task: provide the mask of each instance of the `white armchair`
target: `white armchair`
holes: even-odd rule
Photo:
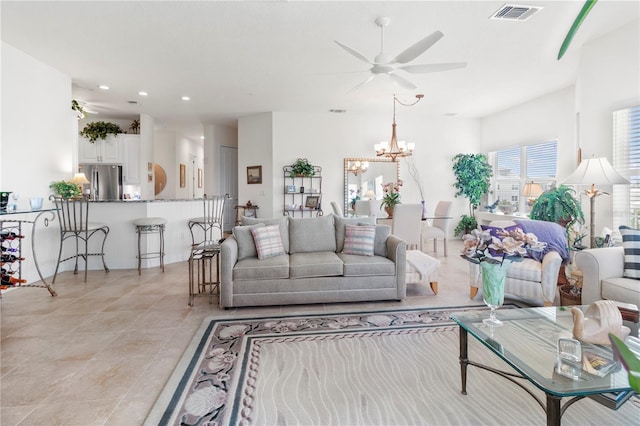
[[[640,306],[640,280],[624,277],[624,251],[622,247],[610,247],[608,248],[598,248],[582,250],[576,254],[575,261],[578,268],[583,274],[582,299],[582,304],[590,304],[596,301],[606,299]]]
[[[538,305],[549,306],[553,305],[556,294],[558,276],[563,260],[560,254],[555,251],[549,251],[544,256],[541,262],[531,258],[525,258],[518,262],[513,262],[507,273],[505,285],[505,293],[527,300]],[[470,299],[476,297],[478,290],[482,285],[480,267],[475,264],[470,264]],[[514,222],[499,221],[498,227],[504,227],[517,224]]]

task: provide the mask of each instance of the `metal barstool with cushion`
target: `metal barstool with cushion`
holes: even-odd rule
[[[64,198],[53,195],[49,197],[55,204],[60,225],[61,239],[58,260],[52,282],[54,284],[60,264],[65,261],[75,259],[74,275],[78,273],[78,257],[83,258],[85,263],[85,273],[84,280],[86,283],[87,277],[88,256],[101,256],[105,272],[109,272],[104,259],[104,247],[109,230],[109,227],[104,224],[98,223],[91,223],[88,221],[89,215],[89,200],[81,197],[77,198]],[[101,245],[100,252],[96,253],[89,253],[89,240],[94,235],[102,235],[103,239]],[[62,259],[62,254],[64,242],[69,239],[75,240],[75,254],[66,258]],[[79,246],[81,241],[84,245],[84,247]]]
[[[143,259],[160,258],[160,267],[164,273],[164,232],[167,221],[165,218],[159,217],[148,217],[134,220],[133,223],[136,228],[136,232],[138,235],[138,268],[139,276],[141,273],[141,264]],[[143,234],[151,234],[154,233],[159,233],[159,248],[158,252],[148,251],[142,254],[141,249],[141,239]]]
[[[228,195],[222,196],[213,196],[209,197],[205,194],[203,199],[204,215],[201,217],[191,218],[188,220],[188,224],[192,238],[192,246],[194,247],[203,241],[216,241],[221,238],[223,233],[222,229],[223,227],[224,209],[226,202],[230,199]],[[194,233],[194,227],[198,227],[203,231],[204,235],[203,239],[196,240],[196,236]],[[219,230],[219,236],[216,238],[213,237],[213,231],[215,227]]]

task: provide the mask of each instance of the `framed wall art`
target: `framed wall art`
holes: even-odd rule
[[[315,209],[319,208],[319,202],[320,196],[308,196],[306,197],[305,206],[306,208]]]
[[[259,166],[248,166],[247,169],[247,183],[250,184],[261,184],[262,182],[262,167],[261,165]]]

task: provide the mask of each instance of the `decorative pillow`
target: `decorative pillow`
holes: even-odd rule
[[[344,245],[342,253],[347,254],[366,256],[374,256],[374,245],[376,229],[376,225],[364,225],[360,226],[354,225],[345,225],[345,236]]]
[[[539,241],[546,243],[546,247],[540,251],[529,251],[529,256],[540,262],[548,252],[553,251],[557,252],[561,257],[565,264],[570,258],[565,228],[556,223],[538,220],[526,220],[516,219],[515,222],[523,227],[524,233],[532,233],[536,235]]]
[[[359,224],[376,225],[376,218],[372,216],[370,217],[345,217],[335,216],[335,226],[336,252],[338,253],[342,252],[344,244],[345,232],[345,225],[361,225]]]
[[[481,225],[481,229],[484,231],[488,230],[491,236],[497,238],[501,240],[502,238],[498,235],[498,231],[502,231],[503,230],[507,232],[515,231],[517,229],[523,229],[521,225],[516,224],[509,226],[504,227],[500,227],[485,225]],[[502,255],[495,250],[496,249],[490,248],[488,250],[491,256],[500,256]]]
[[[243,225],[251,225],[259,223],[262,223],[267,226],[276,224],[280,226],[280,232],[284,247],[285,252],[289,253],[290,245],[289,240],[288,217],[285,216],[277,218],[253,218],[242,216],[241,221]]]
[[[237,242],[238,248],[238,260],[242,260],[249,257],[256,257],[257,253],[255,244],[251,229],[258,227],[263,227],[265,226],[262,222],[254,225],[248,226],[235,226],[232,231],[233,235]]]
[[[620,226],[619,230],[622,236],[622,243],[624,251],[624,271],[623,276],[627,278],[640,279],[640,230],[631,228],[627,226]]]
[[[268,225],[270,226],[257,227],[250,229],[253,236],[257,253],[259,260],[286,254],[280,233],[279,225]]]

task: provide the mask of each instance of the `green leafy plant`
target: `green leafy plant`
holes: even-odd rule
[[[478,226],[476,218],[473,216],[465,215],[461,215],[461,219],[454,231],[455,236],[467,234],[471,232],[471,230],[476,229]]]
[[[131,123],[129,127],[129,131],[130,129],[134,134],[138,134],[140,129],[140,120],[138,119],[134,119]]]
[[[306,158],[298,158],[291,166],[291,177],[299,176],[303,176],[307,177],[314,176],[315,172],[313,167]]]
[[[124,132],[118,125],[113,123],[101,121],[96,122],[92,122],[87,124],[80,133],[81,136],[88,138],[91,143],[93,143],[99,138],[103,140],[110,134],[116,135]]]
[[[392,211],[396,204],[401,204],[400,197],[400,189],[404,183],[400,180],[396,182],[390,182],[382,185],[383,192],[384,194],[382,198],[380,208],[387,207]]]
[[[479,205],[483,196],[490,192],[490,180],[492,176],[492,171],[485,154],[457,154],[453,159],[453,172],[457,180],[453,185],[456,189],[455,197],[463,196],[469,200],[469,215],[465,215],[461,216],[466,223],[471,223],[470,217],[475,223],[475,211]],[[456,228],[455,235],[459,235],[466,227],[466,224],[461,221]],[[477,223],[471,229],[477,227]]]
[[[579,201],[575,196],[575,191],[571,188],[562,184],[560,186],[549,190],[540,195],[531,208],[530,217],[532,219],[540,220],[558,223],[568,229],[569,229],[576,223],[584,224],[584,215]]]
[[[79,118],[77,119],[84,118],[87,113],[81,105],[74,99],[71,104],[71,109],[77,112],[77,116]]]
[[[82,196],[82,192],[78,185],[70,182],[64,181],[59,181],[57,182],[52,182],[49,187],[53,189],[56,194],[60,196],[66,198],[70,198]]]
[[[623,341],[610,332],[609,337],[612,344],[612,348],[616,357],[621,360],[622,364],[628,373],[629,386],[637,392],[640,392],[640,360]]]

